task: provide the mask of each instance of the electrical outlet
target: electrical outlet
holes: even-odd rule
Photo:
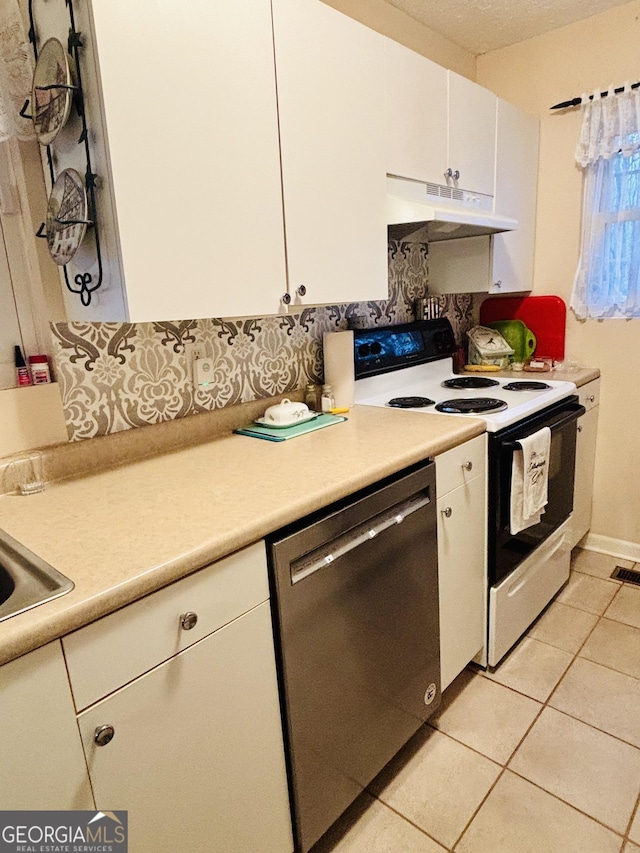
[[[214,364],[212,358],[197,358],[194,362],[194,372],[196,385],[201,386],[207,386],[211,384],[213,380]]]

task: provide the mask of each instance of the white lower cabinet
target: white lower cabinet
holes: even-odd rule
[[[485,653],[487,603],[486,544],[487,492],[486,467],[486,436],[485,434],[436,457],[440,624],[441,687],[443,691],[465,667],[469,662]]]
[[[570,539],[571,547],[575,547],[578,543],[589,531],[591,524],[594,474],[600,392],[600,380],[596,379],[578,389],[580,403],[585,407],[586,413],[578,419],[576,449],[576,459],[574,489],[574,501]]]
[[[290,853],[293,846],[269,600],[264,600],[267,576],[264,547],[260,543],[131,605],[131,619],[122,619],[129,607],[77,632],[80,639],[67,644],[70,679],[82,683],[87,671],[112,668],[106,650],[108,637],[124,656],[127,640],[130,646],[161,646],[160,634],[173,630],[175,647],[184,635],[203,629],[202,622],[210,621],[210,633],[82,710],[78,721],[97,808],[104,810],[127,809],[131,853],[189,851],[205,853]],[[228,604],[233,594],[224,580],[225,568],[238,562],[248,567],[255,580],[245,577],[241,586],[249,590],[230,619]],[[174,590],[176,605],[172,629],[144,618],[155,606],[155,595],[162,596],[160,612],[165,612],[168,591]],[[186,605],[182,584],[187,590],[197,575],[205,577],[190,605]],[[216,616],[216,604],[223,606]],[[113,631],[107,630],[113,617]]]
[[[75,718],[75,713],[60,642],[55,641],[0,667],[0,749],[1,761],[0,782],[0,803],[3,810],[89,810],[95,808]]]

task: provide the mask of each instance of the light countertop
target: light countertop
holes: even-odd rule
[[[563,369],[555,368],[549,371],[520,371],[506,370],[483,373],[467,373],[463,375],[485,375],[493,378],[497,377],[506,378],[516,381],[566,381],[573,382],[578,388],[600,377],[600,369],[582,366],[577,366],[571,369]]]
[[[88,623],[261,538],[288,523],[417,462],[436,455],[484,432],[482,420],[356,406],[349,412],[347,421],[279,444],[226,433],[213,440],[74,479],[49,484],[43,493],[27,497],[14,495],[0,496],[0,527],[74,582],[72,592],[0,623],[0,663],[4,663]]]

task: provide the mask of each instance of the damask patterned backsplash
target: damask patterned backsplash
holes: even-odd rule
[[[393,241],[389,243],[389,301],[357,303],[307,308],[300,313],[259,318],[211,319],[136,324],[72,322],[52,325],[54,369],[60,386],[69,438],[73,441],[183,417],[252,400],[263,399],[305,387],[306,383],[323,381],[322,342],[324,332],[343,330],[356,316],[367,326],[396,324],[414,320],[413,300],[426,294],[428,275],[427,246]],[[459,343],[474,322],[474,302],[470,294],[440,296],[441,313],[450,319]],[[193,385],[191,359],[194,348],[203,357],[213,358],[214,372],[211,384],[205,388]]]

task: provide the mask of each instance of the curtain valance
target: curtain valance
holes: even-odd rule
[[[624,92],[614,96],[602,98],[599,91],[594,92],[592,101],[587,95],[582,96],[583,105],[582,109],[583,117],[580,135],[576,150],[576,160],[582,168],[601,159],[607,159],[620,152],[626,157],[640,149],[640,89],[631,89],[630,84],[626,82]]]

